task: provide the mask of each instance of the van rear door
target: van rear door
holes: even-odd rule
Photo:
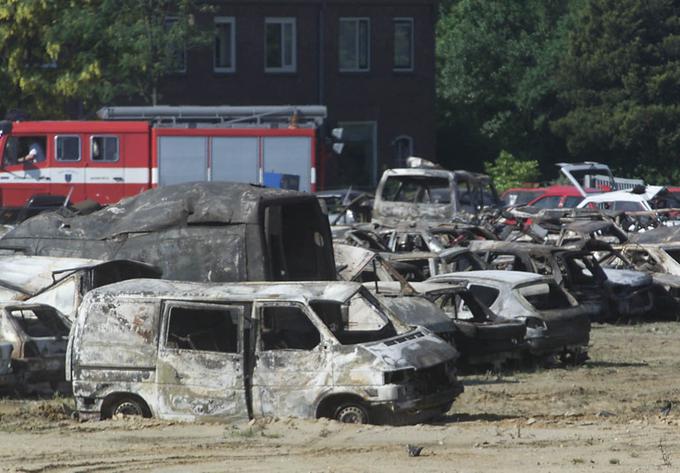
[[[244,373],[244,338],[242,334],[245,322],[243,317],[249,313],[247,304],[211,304],[177,301],[167,301],[164,306],[157,366],[158,404],[159,415],[166,418],[193,419],[199,417],[211,417],[232,420],[240,420],[249,418]]]

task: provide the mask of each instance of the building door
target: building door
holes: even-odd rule
[[[346,186],[352,185],[359,187],[372,187],[376,185],[378,177],[377,172],[377,122],[340,122],[339,126],[344,130],[342,140],[344,147],[339,158],[338,184]]]

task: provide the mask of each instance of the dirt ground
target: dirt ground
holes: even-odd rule
[[[584,367],[508,373],[501,375],[483,374],[463,377],[467,389],[444,420],[433,424],[402,427],[344,425],[330,420],[265,419],[237,425],[173,423],[139,419],[121,419],[102,422],[79,423],[70,419],[71,399],[33,400],[0,399],[0,471],[23,472],[161,471],[168,472],[278,471],[303,472],[409,471],[430,472],[615,472],[680,471],[680,323],[657,323],[637,326],[594,326],[591,341],[591,359]],[[424,447],[419,457],[408,457],[408,444]],[[665,416],[661,411],[669,400],[676,404]]]

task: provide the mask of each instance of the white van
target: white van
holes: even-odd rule
[[[331,417],[344,422],[401,423],[418,422],[447,411],[463,388],[455,374],[456,349],[426,329],[405,326],[359,283],[340,282],[208,284],[139,279],[109,285],[89,292],[80,307],[67,351],[67,377],[71,379],[80,417],[105,418],[121,413],[172,419],[194,420],[202,417],[235,420],[263,416]]]

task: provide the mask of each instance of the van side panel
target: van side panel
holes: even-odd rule
[[[139,368],[155,368],[158,344],[159,302],[148,300],[112,300],[102,299],[91,301],[86,308],[85,319],[79,335],[79,342],[74,353],[74,363],[84,370],[95,370],[102,367]]]
[[[69,351],[71,363],[67,370],[70,374],[78,410],[84,418],[89,416],[99,418],[103,401],[110,394],[116,392],[136,393],[150,406],[156,395],[155,378],[154,374],[157,354],[160,301],[137,299],[116,299],[109,297],[94,299],[87,297],[80,308],[72,335]]]

